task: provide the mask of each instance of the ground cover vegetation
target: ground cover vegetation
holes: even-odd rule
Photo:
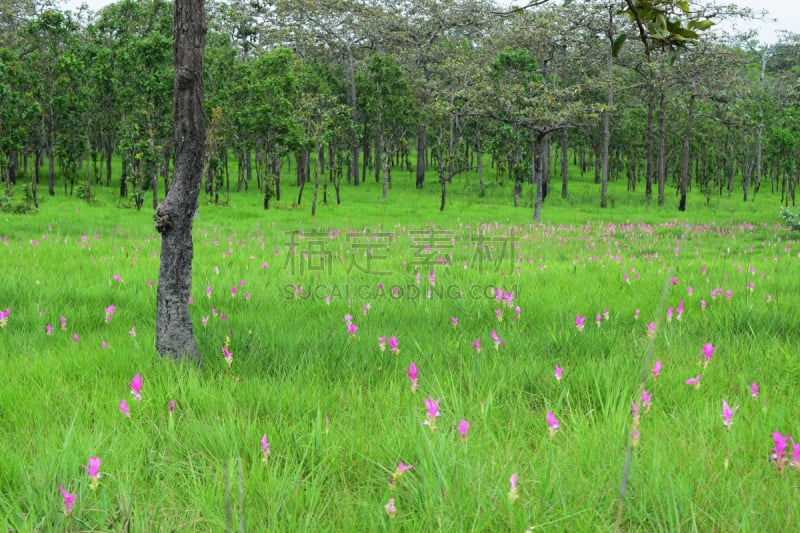
[[[209,3],[203,101],[190,66],[177,58],[191,48],[176,43],[175,95],[172,90],[172,7],[165,2],[119,2],[97,13],[68,13],[30,2],[3,2],[1,86],[4,190],[1,252],[7,275],[0,298],[0,369],[10,382],[0,395],[0,514],[7,530],[399,530],[791,529],[796,523],[800,458],[793,395],[797,372],[791,336],[798,305],[793,205],[796,176],[791,61],[797,51],[793,35],[773,47],[708,31],[713,18],[748,15],[741,10],[662,0],[612,3],[564,2],[496,16],[488,3]],[[194,236],[185,303],[163,306],[170,227],[179,223]],[[162,312],[173,319],[179,306],[185,308],[193,357],[164,361]],[[172,218],[175,194],[199,175],[203,177],[199,210],[192,222]],[[193,42],[203,2],[181,2],[176,42]],[[183,131],[205,140],[205,149],[186,157]],[[205,109],[205,124],[195,116],[171,114],[172,106]],[[47,174],[48,195],[38,193],[41,173]]]

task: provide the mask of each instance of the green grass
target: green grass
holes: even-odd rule
[[[2,217],[0,256],[5,273],[0,292],[0,309],[10,308],[8,323],[0,332],[0,519],[6,530],[259,531],[589,531],[606,530],[791,531],[799,527],[800,472],[771,465],[772,431],[800,435],[796,397],[800,381],[796,318],[800,312],[800,260],[794,234],[778,226],[777,199],[765,196],[745,205],[735,199],[690,197],[688,213],[648,204],[612,184],[613,209],[599,210],[595,185],[576,180],[566,201],[551,194],[544,206],[545,225],[530,226],[531,207],[510,208],[508,184],[478,199],[465,181],[454,181],[447,210],[440,214],[435,182],[418,192],[401,172],[385,203],[375,183],[343,188],[343,205],[320,206],[316,219],[309,216],[310,190],[296,208],[294,187],[271,211],[262,211],[259,195],[231,193],[227,206],[202,205],[196,222],[192,317],[205,364],[200,368],[159,359],[153,347],[159,241],[147,205],[142,212],[116,207],[115,189],[99,188],[95,205],[64,197],[44,198],[38,214]],[[639,398],[644,373],[644,388],[654,395],[651,411],[642,416],[624,503],[618,499],[632,425],[631,403]],[[436,432],[425,427],[425,397],[442,398]],[[102,479],[94,491],[82,466],[91,455],[101,457]],[[78,496],[72,516],[64,516],[59,484]],[[739,406],[729,432],[722,427],[721,401]],[[492,287],[514,291],[513,307],[503,307],[489,294]],[[127,385],[138,372],[144,381],[142,402],[133,401]],[[401,353],[380,352],[377,338],[397,335]],[[412,392],[405,371],[412,360],[420,369],[419,390]],[[388,481],[399,461],[415,465],[391,487]],[[544,417],[551,410],[561,421],[560,431],[551,437]],[[682,320],[665,321],[666,307],[684,304]],[[707,341],[717,348],[706,369],[699,354]],[[519,499],[509,500],[509,477],[519,474]],[[464,440],[453,427],[462,417],[473,424]],[[230,369],[220,353],[227,336],[234,356]],[[263,463],[260,439],[268,435],[272,455]],[[658,381],[648,373],[656,358],[664,364]],[[353,339],[345,331],[346,313],[359,328]],[[394,497],[397,515],[390,519],[383,508]],[[125,398],[132,415],[127,420],[116,406]],[[582,333],[573,325],[577,314],[588,317]],[[645,324],[656,321],[658,334],[650,341]],[[108,324],[103,310],[113,303],[118,308]],[[683,384],[702,372],[700,389]],[[556,363],[565,369],[560,383],[552,376]],[[758,400],[749,396],[754,380],[762,389]],[[505,342],[495,351],[491,330]],[[483,350],[478,354],[470,344],[480,336]],[[446,257],[449,264],[416,263]],[[606,307],[610,318],[594,325]]]

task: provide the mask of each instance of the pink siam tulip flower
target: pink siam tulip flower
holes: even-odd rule
[[[10,314],[10,307],[4,310],[0,310],[0,328],[4,328],[6,327],[8,322],[8,318]]]
[[[647,334],[650,339],[655,338],[656,334],[656,326],[655,322],[652,322],[647,324]]]
[[[698,375],[685,381],[685,384],[694,386],[697,390],[700,386],[701,374],[698,374]]]
[[[555,371],[554,374],[557,381],[561,380],[563,376],[563,369],[559,366],[556,363],[555,367]]]
[[[125,399],[123,399],[118,406],[120,410],[120,411],[125,417],[130,418],[130,412],[129,408]]]
[[[61,486],[58,486],[63,498],[64,510],[65,516],[69,517],[74,507],[77,498],[77,494],[71,494],[65,489]]]
[[[90,479],[90,489],[95,490],[99,483],[99,478],[101,477],[99,472],[100,466],[100,457],[88,457],[89,466],[83,465],[82,466],[86,471]]]
[[[117,308],[113,305],[109,305],[105,310],[105,323],[109,323],[116,309]]]
[[[800,470],[800,443],[795,443],[793,439],[791,439],[792,443],[792,449],[789,455],[790,462],[788,466],[795,469]]]
[[[585,326],[586,317],[583,317],[579,315],[576,315],[575,322],[576,327],[578,331],[583,331]]]
[[[101,348],[104,350],[108,349],[108,344],[106,340],[104,338],[101,342]]]
[[[389,478],[389,486],[393,489],[395,484],[400,477],[413,468],[413,465],[406,465],[400,460],[396,469]]]
[[[687,286],[687,293],[689,297],[692,297],[693,293],[693,287],[689,286],[688,288]]]
[[[496,309],[495,312],[496,317],[498,322],[502,322],[503,317],[502,310],[500,309]]]
[[[547,413],[546,418],[548,426],[550,437],[554,436],[559,429],[560,422],[551,411]]]
[[[468,432],[472,425],[472,422],[466,422],[466,420],[462,418],[460,422],[456,427],[462,438],[466,439]]]
[[[45,330],[47,335],[51,335],[52,333],[52,326],[49,324],[48,324],[45,326]]]
[[[141,389],[143,384],[141,376],[137,373],[134,377],[129,385],[131,389],[131,394],[135,400],[140,401],[141,399]]]
[[[378,340],[379,348],[381,352],[384,352],[386,347],[386,338],[384,337],[379,337]]]
[[[136,333],[135,324],[128,333],[132,337],[136,337]]]
[[[678,305],[675,311],[676,318],[679,322],[682,318],[682,317],[684,310],[684,305],[682,300],[681,300]]]
[[[515,309],[516,319],[519,319],[521,315],[521,308],[518,306],[516,306]]]
[[[671,285],[677,285],[678,281],[677,277],[673,277],[670,281]]]
[[[262,462],[266,463],[268,462],[268,458],[270,454],[270,448],[266,433],[261,438],[262,456]]]
[[[723,422],[723,427],[729,429],[732,424],[732,417],[738,408],[731,409],[727,402],[723,400],[722,412]]]
[[[513,502],[519,498],[518,487],[518,473],[513,473],[510,478],[509,481],[510,488],[508,496],[510,501]]]
[[[125,283],[124,282],[119,274],[115,274],[113,277],[113,280],[121,284],[121,283]]]
[[[168,405],[168,410],[170,414],[174,412],[175,408],[175,401],[173,400],[171,400]]]
[[[732,299],[732,292],[731,290],[727,290],[726,293],[726,299],[727,301],[731,301]]]
[[[363,316],[366,317],[369,310],[370,310],[371,306],[371,304],[370,303],[366,303],[366,304],[362,306],[361,311]]]
[[[74,343],[78,343],[79,341],[79,337],[78,333],[74,333],[73,338]]]
[[[350,337],[354,339],[358,328],[356,325],[351,323],[352,324],[347,325],[347,331]]]
[[[67,322],[66,317],[62,316],[60,317],[61,329],[64,331],[66,331],[67,327]]]
[[[500,345],[504,345],[504,342],[498,335],[495,330],[492,330],[491,333],[492,339],[493,339],[496,350],[499,350]]]
[[[395,354],[399,354],[399,344],[395,335],[386,340],[391,352]]]
[[[346,314],[344,318],[346,326],[352,324],[352,315],[348,314]]]
[[[778,432],[773,432],[772,434],[774,445],[770,459],[776,466],[779,472],[782,472],[788,461],[786,454],[788,443],[789,435],[783,435]]]
[[[390,498],[388,502],[384,507],[387,514],[390,519],[394,518],[397,512],[397,509],[395,505],[395,501],[394,498]]]
[[[235,298],[237,294],[238,290],[238,289],[235,285],[231,287],[231,298]]]
[[[639,319],[640,315],[640,309],[636,309],[634,315],[634,319],[637,320]]]
[[[430,430],[433,432],[436,428],[435,424],[436,418],[440,416],[439,408],[440,398],[434,401],[431,397],[424,399],[427,411],[427,415],[424,424],[429,426]]]
[[[610,318],[610,312],[608,308],[604,308],[603,312],[603,316],[604,320],[609,320]]]
[[[660,374],[662,367],[660,360],[656,360],[651,372],[652,372],[653,378],[657,380]]]
[[[208,316],[205,316],[201,317],[201,322],[204,328],[207,328],[208,322],[210,317]]]
[[[457,329],[458,323],[458,318],[456,317],[451,317],[451,323],[454,330]]]
[[[759,387],[756,382],[752,382],[750,386],[751,394],[752,398],[758,398],[759,394]]]
[[[233,355],[226,346],[221,347],[221,351],[226,362],[227,363],[229,368],[232,366],[233,356]]]
[[[410,380],[411,384],[411,391],[413,392],[417,390],[418,384],[418,370],[413,361],[411,361],[409,367],[409,368],[406,372]]]
[[[629,285],[630,285],[630,279],[628,274],[626,272],[623,276],[625,282]]]
[[[701,306],[701,310],[704,311],[705,311],[706,307],[706,301],[701,299],[701,303],[700,301]]]
[[[206,296],[209,298],[211,298],[212,288],[211,286],[206,286],[205,293],[206,291]]]
[[[600,327],[602,321],[602,317],[600,313],[599,312],[596,316],[596,323],[597,327]]]
[[[703,347],[702,354],[704,358],[704,368],[708,365],[711,360],[713,356],[715,351],[715,347],[710,343],[705,343]]]
[[[481,353],[481,344],[480,337],[478,337],[476,341],[471,342],[471,344],[475,349],[477,353]]]
[[[666,320],[667,322],[671,322],[673,317],[673,307],[669,306],[666,313]]]
[[[649,393],[643,389],[641,393],[641,401],[642,407],[646,413],[649,413],[653,396],[653,395]]]

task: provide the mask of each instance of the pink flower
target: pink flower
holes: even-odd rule
[[[125,417],[130,418],[130,412],[129,408],[125,399],[123,399],[118,406],[121,412]]]
[[[348,314],[346,314],[344,318],[346,326],[352,324],[352,315]]]
[[[131,394],[133,395],[134,399],[138,401],[141,400],[141,389],[143,384],[141,376],[137,373],[134,377],[129,385],[131,389]]]
[[[792,450],[789,455],[790,461],[789,466],[794,468],[800,470],[800,443],[795,443],[792,438]]]
[[[677,285],[678,280],[677,277],[673,277],[670,281],[671,284],[673,285]]]
[[[82,466],[87,473],[90,479],[90,487],[92,490],[96,489],[99,483],[99,478],[101,477],[99,473],[100,465],[100,457],[89,457],[88,460],[89,466],[83,465]]]
[[[427,415],[426,420],[424,424],[429,426],[431,431],[436,431],[435,422],[436,418],[440,416],[439,408],[440,398],[434,401],[431,397],[424,399],[427,411]]]
[[[662,364],[661,364],[660,360],[656,360],[656,361],[652,369],[652,374],[655,380],[659,377],[660,372],[662,368]]]
[[[231,367],[232,363],[233,355],[226,346],[221,347],[221,351],[225,360],[229,367]]]
[[[456,329],[458,324],[458,318],[456,317],[451,317],[451,323],[453,327],[453,329]]]
[[[268,440],[266,434],[264,434],[261,440],[262,454],[262,462],[266,463],[268,462],[268,458],[270,454],[270,449]]]
[[[173,400],[171,400],[168,405],[168,410],[170,413],[174,412],[175,408],[175,401]]]
[[[409,368],[406,372],[410,380],[411,384],[411,389],[413,393],[418,387],[418,370],[413,361],[411,361],[409,367]]]
[[[700,301],[701,306],[701,310],[704,311],[705,311],[707,305],[705,300],[701,299],[701,303]]]
[[[634,315],[634,319],[637,320],[639,319],[640,315],[640,309],[636,309]]]
[[[79,337],[78,333],[74,333],[73,337],[73,341],[76,343],[80,342],[79,341]]]
[[[206,287],[205,291],[208,298],[211,298],[212,288],[211,286],[206,286]]]
[[[47,335],[51,335],[52,333],[52,326],[49,324],[48,323],[45,327],[46,333]]]
[[[201,317],[201,322],[204,328],[206,328],[210,317],[206,316],[202,316],[204,317]]]
[[[693,287],[689,286],[688,288],[687,286],[687,293],[690,298],[693,294]]]
[[[586,317],[583,317],[579,315],[576,315],[575,322],[576,327],[579,331],[583,331],[585,325]]]
[[[498,322],[502,322],[503,315],[502,314],[502,310],[500,309],[496,309],[495,312],[496,317]]]
[[[503,344],[504,344],[504,342],[498,335],[495,330],[492,330],[491,333],[492,338],[494,342],[496,350],[499,350],[499,346]]]
[[[349,335],[351,338],[355,338],[355,335],[358,329],[359,328],[355,325],[351,323],[352,324],[347,325],[347,331]]]
[[[109,305],[105,310],[105,323],[109,323],[116,309],[117,308],[113,305]]]
[[[387,341],[387,343],[392,353],[397,354],[399,353],[399,345],[396,336],[391,336]]]
[[[458,426],[456,426],[462,438],[466,438],[467,437],[467,433],[473,424],[470,422],[466,422],[466,420],[462,418]]]
[[[387,514],[390,519],[394,518],[397,512],[397,510],[395,506],[395,502],[394,498],[390,498],[388,502],[384,507]]]
[[[673,317],[673,307],[669,306],[666,313],[666,320],[667,322],[671,322]]]
[[[557,381],[561,381],[563,374],[563,369],[559,366],[556,363],[555,367],[555,371],[554,374]]]
[[[739,407],[735,407],[732,411],[726,401],[723,400],[722,412],[723,422],[723,427],[729,429],[732,424],[732,417],[735,412]]]
[[[641,393],[641,400],[642,406],[645,410],[645,412],[649,413],[652,399],[653,396],[645,390],[643,389]]]
[[[597,327],[600,327],[602,321],[602,317],[600,313],[599,312],[596,316],[596,323]]]
[[[704,366],[708,365],[714,354],[715,348],[711,343],[705,343],[703,347],[702,354],[704,358]]]
[[[231,298],[235,298],[236,294],[237,296],[238,289],[235,285],[231,287]]]
[[[113,277],[113,280],[119,283],[124,283],[124,282],[119,274],[115,274]]]
[[[550,435],[553,436],[559,429],[559,425],[560,421],[557,419],[552,411],[549,411],[546,416],[548,426]]]
[[[521,314],[521,308],[518,306],[516,306],[515,309],[516,318],[519,319]]]
[[[64,331],[66,331],[67,326],[67,322],[66,317],[62,316],[60,317],[61,329]]]
[[[362,315],[366,317],[367,315],[367,313],[371,307],[370,303],[366,303],[368,304],[363,305],[361,309]]]
[[[106,340],[104,338],[101,342],[101,348],[104,350],[108,349],[108,344]]]
[[[751,391],[751,395],[754,399],[758,397],[759,395],[759,387],[756,382],[752,382],[750,387]]]
[[[477,353],[480,353],[481,351],[481,344],[480,337],[478,337],[476,341],[471,342],[471,344],[475,349]]]
[[[515,501],[519,497],[518,488],[518,473],[513,473],[510,478],[509,481],[510,488],[508,497],[511,502]]]
[[[386,344],[386,340],[385,337],[380,337],[378,338],[379,348],[381,352],[385,351]]]
[[[698,374],[698,375],[685,381],[686,386],[687,385],[692,385],[696,388],[700,387],[701,374]]]
[[[789,435],[783,435],[777,431],[772,433],[774,445],[772,452],[773,452],[770,456],[770,460],[775,463],[779,472],[781,472],[787,463],[786,452],[788,444]]]
[[[65,516],[69,517],[74,507],[75,501],[77,498],[77,494],[71,494],[65,489],[61,486],[58,487],[62,494],[64,506],[64,512]]]
[[[652,323],[647,324],[647,334],[649,338],[655,338],[656,332],[656,327],[655,322],[650,322]]]
[[[129,332],[128,332],[131,337],[135,337],[136,336],[136,332],[135,325],[134,325]]]

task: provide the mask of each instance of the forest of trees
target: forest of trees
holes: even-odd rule
[[[513,185],[508,201],[518,204],[523,187],[535,187],[537,221],[545,194],[569,195],[568,164],[576,164],[599,185],[598,203],[606,206],[608,182],[624,180],[630,192],[664,205],[669,191],[677,191],[680,209],[685,209],[688,189],[712,195],[737,195],[747,202],[766,192],[793,206],[799,171],[800,35],[786,34],[772,46],[715,31],[709,21],[752,16],[745,10],[672,0],[684,25],[654,17],[646,33],[621,0],[574,1],[552,0],[512,12],[485,0],[253,0],[206,3],[204,90],[206,153],[203,164],[203,193],[215,200],[222,190],[259,190],[265,208],[282,197],[282,179],[298,185],[290,201],[300,203],[304,189],[326,184],[338,203],[343,187],[355,187],[367,180],[380,181],[385,197],[395,168],[414,173],[416,187],[441,190],[441,209],[447,205],[447,187],[454,176],[469,170],[477,194],[484,194],[484,160]],[[42,0],[0,0],[0,175],[4,180],[1,203],[36,206],[41,194],[72,194],[91,199],[95,186],[117,187],[122,203],[140,208],[150,199],[155,209],[171,185],[173,165],[173,3],[160,0],[121,0],[95,13],[63,11]],[[291,161],[292,176],[280,175]],[[123,164],[112,168],[112,155]]]

